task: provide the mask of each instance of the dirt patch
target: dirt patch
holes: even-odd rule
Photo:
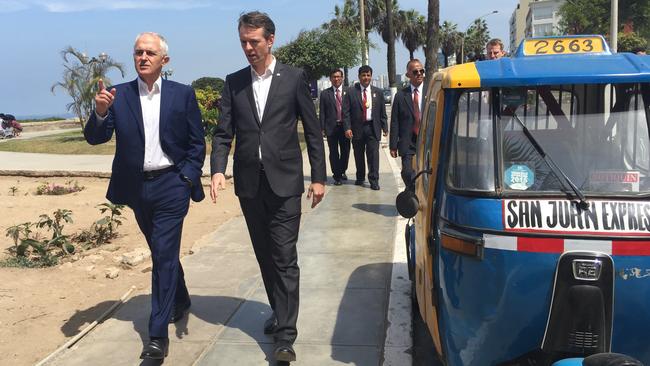
[[[118,230],[119,236],[110,243],[99,248],[81,252],[73,259],[65,260],[56,267],[39,269],[0,268],[0,365],[32,365],[45,357],[93,321],[106,310],[132,286],[140,290],[150,288],[151,274],[151,262],[148,256],[144,261],[131,267],[118,264],[123,254],[139,251],[148,254],[148,247],[138,228],[131,209],[124,209],[125,222]],[[50,214],[58,208],[72,210],[74,223],[65,225],[64,232],[70,234],[87,228],[101,217],[97,205],[104,202],[108,180],[99,178],[33,178],[0,176],[0,247],[2,251],[0,258],[7,258],[6,249],[14,244],[12,240],[4,235],[9,226],[29,221],[36,222],[40,214]],[[208,242],[203,237],[211,233],[227,220],[242,214],[230,180],[226,190],[222,191],[216,206],[208,197],[200,203],[191,202],[189,213],[184,222],[181,255],[187,255]],[[34,194],[38,186],[45,182],[63,185],[72,180],[85,188],[80,192],[59,196],[38,196]],[[111,279],[106,276],[112,267],[120,269],[116,277]],[[12,196],[11,187],[18,187]]]

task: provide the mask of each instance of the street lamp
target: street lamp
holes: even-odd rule
[[[161,74],[162,74],[162,76],[166,81],[173,73],[173,69],[169,68],[170,69],[163,70]]]
[[[484,18],[490,15],[498,13],[498,10],[493,10],[492,12],[482,15],[476,18],[471,22],[468,25],[465,29],[466,30],[462,33],[461,42],[461,63],[465,63],[464,56],[465,56],[464,51],[464,40],[467,34],[467,32],[471,26],[473,24],[479,20]]]

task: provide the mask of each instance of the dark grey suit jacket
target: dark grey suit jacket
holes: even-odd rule
[[[345,98],[343,98],[343,108],[344,130],[352,130],[353,135],[353,139],[358,139],[362,137],[363,121],[363,116],[361,86],[357,83],[349,88]],[[372,98],[372,109],[371,113],[373,122],[373,131],[376,139],[381,141],[381,131],[388,132],[387,121],[387,116],[383,94],[382,90],[370,85],[370,95],[367,97]]]
[[[412,130],[415,119],[412,96],[411,83],[408,86],[398,91],[394,96],[392,105],[390,129],[389,146],[390,150],[397,150],[400,156],[409,153],[410,145],[412,141]],[[420,115],[422,116],[422,111]]]
[[[337,124],[336,117],[337,119],[336,110],[336,102],[335,93],[332,87],[322,90],[320,97],[319,110],[319,116],[322,130],[325,131],[326,136],[330,136],[334,134]],[[347,93],[346,88],[342,88],[341,95],[342,101]],[[342,116],[343,114],[343,108],[342,110]]]
[[[311,167],[311,181],[325,183],[326,175],[324,147],[320,125],[311,96],[305,73],[300,69],[277,62],[275,68],[262,120],[258,116],[252,88],[251,67],[246,67],[226,77],[221,103],[221,114],[212,142],[211,165],[211,174],[224,173],[233,139],[235,139],[234,163],[233,170],[236,196],[252,199],[258,192],[261,163],[273,192],[279,196],[286,197],[303,194],[304,190],[304,181],[302,155],[297,130],[297,120],[301,119]],[[259,155],[260,146],[262,158],[260,163]]]

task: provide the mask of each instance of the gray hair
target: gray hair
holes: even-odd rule
[[[143,32],[139,34],[136,37],[134,44],[134,48],[138,41],[142,36],[147,35],[153,36],[158,38],[160,42],[160,47],[164,56],[168,55],[168,50],[169,48],[167,43],[165,37],[158,33],[154,32]]]

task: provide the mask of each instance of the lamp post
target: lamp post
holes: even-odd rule
[[[465,56],[464,51],[464,40],[471,25],[479,20],[484,18],[490,15],[498,13],[498,10],[493,10],[492,12],[482,15],[476,18],[469,23],[465,30],[462,34],[461,41],[461,63],[465,63],[464,56]]]
[[[173,69],[169,68],[170,69],[163,70],[161,74],[162,74],[162,76],[166,81],[173,73]]]

